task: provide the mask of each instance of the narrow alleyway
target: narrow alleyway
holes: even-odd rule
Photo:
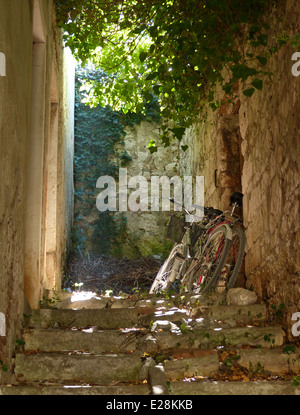
[[[299,138],[300,90],[300,37],[299,0],[241,2],[151,1],[0,0],[0,246],[0,395],[300,395],[300,233],[299,212],[300,190],[300,142]],[[163,182],[169,190],[181,189],[184,205],[190,179],[203,184],[205,205],[227,211],[230,194],[238,190],[244,194],[241,216],[246,236],[245,259],[237,285],[256,293],[257,299],[247,304],[229,302],[225,294],[203,296],[172,294],[151,297],[148,292],[162,261],[171,250],[171,242],[165,238],[165,229],[171,209],[158,209]],[[76,69],[77,62],[89,61],[94,67]],[[105,211],[99,209],[99,197],[108,202]],[[70,255],[81,257],[67,265]]]
[[[150,395],[300,395],[300,386],[295,375],[300,369],[300,351],[285,343],[285,334],[278,321],[271,324],[264,304],[227,305],[225,295],[212,295],[202,298],[198,296],[142,297],[137,295],[118,297],[90,295],[81,291],[71,294],[61,292],[60,301],[51,303],[51,308],[35,310],[27,317],[22,339],[19,344],[15,357],[14,383],[0,387],[0,394],[7,395]]]

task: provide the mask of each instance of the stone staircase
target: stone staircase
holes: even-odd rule
[[[142,300],[134,297],[122,298],[109,298],[103,296],[81,301],[72,301],[68,297],[56,306],[59,308],[34,310],[24,325],[23,335],[24,345],[15,352],[14,377],[12,384],[0,386],[0,395],[289,395],[300,395],[300,387],[294,377],[300,374],[300,350],[285,344],[285,333],[280,326],[268,326],[266,307],[260,303],[246,306],[234,305],[220,305],[220,296],[202,300],[199,296],[162,298],[154,296]]]

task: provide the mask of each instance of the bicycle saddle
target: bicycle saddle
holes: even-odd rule
[[[242,202],[243,194],[239,192],[234,192],[230,197],[230,206],[233,206],[236,202],[237,206],[242,206]]]
[[[205,207],[204,209],[204,213],[207,218],[211,220],[216,218],[218,216],[222,215],[223,213],[222,211],[218,209],[214,209],[213,207]]]

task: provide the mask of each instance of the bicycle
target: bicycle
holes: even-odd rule
[[[207,293],[219,280],[224,289],[228,289],[234,286],[243,261],[245,242],[245,236],[239,216],[234,213],[236,207],[242,205],[242,199],[243,195],[237,191],[231,195],[230,200],[231,212],[218,210],[211,207],[204,209],[204,217],[199,224],[195,224],[194,221],[184,227],[184,231],[180,241],[175,244],[168,257],[160,269],[150,289],[150,293],[167,292],[172,284],[177,280],[181,283],[181,289],[186,292],[201,293]],[[195,243],[192,243],[192,230],[198,230],[198,236]],[[182,206],[183,210],[190,215],[191,214],[186,208]]]

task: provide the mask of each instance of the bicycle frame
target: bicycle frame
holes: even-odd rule
[[[169,199],[172,203],[178,205],[189,215],[193,217],[193,221],[186,225],[185,226],[186,230],[182,238],[182,242],[177,245],[181,245],[182,249],[181,253],[176,252],[174,259],[174,263],[170,275],[169,280],[173,283],[176,279],[180,279],[182,271],[182,267],[186,262],[186,260],[192,259],[191,252],[191,230],[194,223],[196,219],[196,216],[191,214],[188,209],[170,197]]]
[[[233,246],[233,251],[231,251],[231,259],[236,257],[235,247],[236,235],[241,235],[241,233],[236,231],[237,222],[240,222],[240,217],[234,213],[236,207],[241,205],[241,194],[236,194],[231,194],[230,199],[231,211],[222,212],[217,209],[207,208],[204,218],[198,218],[190,213],[188,209],[183,206],[179,203],[170,198],[168,199],[175,204],[179,205],[187,214],[193,218],[191,222],[185,224],[183,237],[180,242],[175,244],[167,259],[162,266],[157,275],[151,287],[150,292],[155,292],[160,289],[168,289],[173,282],[177,279],[181,281],[181,285],[189,290],[193,290],[193,286],[203,286],[205,290],[209,290],[217,280],[219,275],[223,270],[230,247]],[[241,251],[239,248],[237,262],[230,260],[226,263],[226,267],[235,262],[240,268],[241,260],[240,252],[243,252],[244,245]],[[229,280],[229,284],[234,284],[236,273],[238,268],[234,268],[232,275]],[[196,273],[200,271],[198,283],[192,279],[199,274],[194,274],[196,266]],[[197,219],[201,220],[200,224],[194,225]],[[202,209],[200,206],[192,205],[197,209]]]
[[[193,214],[193,218],[192,222],[185,225],[186,230],[182,238],[181,242],[177,244],[177,249],[178,249],[174,256],[174,261],[169,276],[169,280],[172,284],[176,279],[181,280],[184,265],[186,269],[194,258],[192,251],[196,247],[192,247],[191,238],[191,231],[196,218]],[[204,232],[199,238],[197,248],[201,255],[205,252],[206,247],[209,242],[209,235],[213,230],[222,225],[226,227],[227,232],[226,233],[227,237],[231,242],[233,233],[231,228],[239,219],[238,215],[235,221],[234,218],[234,211],[237,205],[238,204],[234,204],[229,217],[219,222],[220,218],[230,212],[228,211],[224,212],[204,225],[199,225]],[[191,215],[187,208],[170,198],[170,201],[175,204],[180,205],[183,210],[189,215]],[[219,249],[215,257],[217,258],[220,253]],[[220,249],[222,253],[222,245]]]
[[[234,214],[235,208],[238,206],[237,203],[234,203],[230,214],[226,219],[219,222],[218,221],[229,213],[229,211],[221,212],[223,213],[211,220],[203,227],[206,231],[199,240],[197,248],[200,253],[200,257],[205,254],[205,251],[210,241],[209,236],[213,230],[217,229],[220,226],[224,226],[226,229],[226,239],[232,242],[233,237],[233,233],[232,228],[236,223],[236,222],[240,220],[239,216]],[[214,261],[216,261],[218,257],[221,253],[224,246],[224,241],[218,248],[216,252]],[[199,278],[199,285],[203,283],[201,275]],[[184,283],[185,278],[181,281]],[[178,274],[178,278],[181,276]]]

